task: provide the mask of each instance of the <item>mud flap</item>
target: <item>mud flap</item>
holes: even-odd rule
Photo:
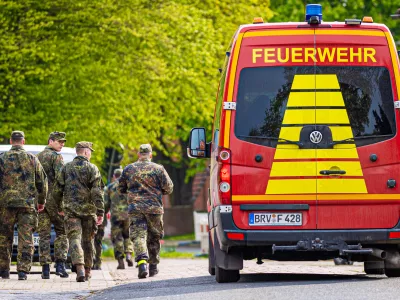
[[[225,270],[239,270],[243,269],[243,257],[241,252],[231,248],[228,254],[227,252],[221,250],[215,231],[214,232],[214,245],[215,265]]]

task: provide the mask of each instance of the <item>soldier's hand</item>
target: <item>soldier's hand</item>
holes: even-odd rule
[[[44,204],[38,204],[37,208],[38,212],[42,212],[44,210],[45,206]]]
[[[59,215],[64,217],[65,215],[63,211],[57,213],[59,214]]]
[[[96,225],[101,225],[103,222],[104,217],[102,216],[97,216],[97,220]]]

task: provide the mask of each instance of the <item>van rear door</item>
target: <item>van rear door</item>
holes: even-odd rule
[[[310,28],[303,30],[273,29],[245,32],[241,38],[241,45],[234,48],[232,66],[236,66],[235,55],[238,55],[237,68],[231,70],[231,86],[234,102],[236,99],[236,110],[232,114],[229,142],[223,146],[231,149],[232,177],[232,201],[234,222],[240,229],[316,229],[316,189],[317,179],[316,150],[309,147],[303,147],[300,142],[301,131],[304,127],[315,126],[315,87],[305,85],[309,77],[315,77],[315,67],[312,59],[304,60],[305,52],[314,53],[314,29]]]
[[[397,186],[392,188],[388,187],[388,179],[399,179],[399,152],[394,99],[396,95],[394,69],[387,39],[384,32],[376,29],[363,30],[316,28],[316,124],[332,134],[332,144],[316,149],[317,169],[317,205],[317,229],[392,228],[399,222],[399,190]]]

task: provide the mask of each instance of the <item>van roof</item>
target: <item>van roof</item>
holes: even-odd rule
[[[63,147],[61,151],[59,152],[63,157],[65,163],[72,161],[73,159],[76,155],[75,149],[70,147]],[[25,145],[23,146],[26,151],[35,155],[44,150],[44,148],[48,145]],[[10,150],[11,146],[12,145],[0,145],[0,153]]]
[[[40,152],[48,145],[23,145],[24,149],[29,152]],[[73,148],[67,147],[63,147],[61,152],[60,153],[72,154],[76,154],[75,149]],[[2,152],[10,150],[11,146],[12,145],[0,145],[0,152]]]
[[[343,22],[323,22],[318,25],[310,25],[305,22],[283,22],[281,23],[267,23],[251,24],[247,24],[241,25],[238,32],[245,32],[249,30],[276,29],[308,29],[306,28],[313,29],[321,29],[338,28],[350,30],[367,30],[376,29],[381,30],[385,32],[390,32],[387,26],[383,24],[377,23],[361,23],[361,25],[348,25]]]

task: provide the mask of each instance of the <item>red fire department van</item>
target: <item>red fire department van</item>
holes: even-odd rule
[[[256,19],[253,24],[240,26],[235,35],[225,61],[216,102],[211,141],[207,143],[205,128],[192,128],[187,154],[191,157],[211,159],[208,207],[210,235],[209,271],[220,282],[233,282],[239,280],[244,260],[256,259],[259,264],[265,259],[282,260],[321,260],[339,257],[353,261],[363,261],[366,274],[385,274],[390,277],[400,277],[400,189],[397,183],[400,179],[399,114],[400,77],[398,56],[391,33],[385,25],[373,23],[372,18],[349,19],[344,22],[322,22],[321,5],[308,5],[306,21],[299,23],[263,23],[262,19]]]

